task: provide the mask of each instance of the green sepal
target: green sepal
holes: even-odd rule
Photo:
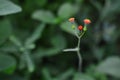
[[[85,31],[87,31],[87,27],[85,25],[83,29]]]
[[[75,29],[75,25],[72,25],[72,29]]]

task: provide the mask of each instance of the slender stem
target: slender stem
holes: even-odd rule
[[[82,58],[80,52],[80,41],[81,37],[79,37],[78,40],[77,49],[78,47],[77,53],[79,61],[78,68],[79,71],[81,71],[82,67]]]
[[[76,27],[74,28],[74,32],[77,38],[79,38],[79,36],[77,32]],[[75,26],[74,23],[73,26]]]
[[[81,33],[80,38],[85,34],[85,31]]]
[[[79,37],[75,29],[75,34],[78,39],[79,39]]]

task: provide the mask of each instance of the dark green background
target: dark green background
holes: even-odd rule
[[[120,0],[8,0],[12,3],[3,2],[1,1],[0,5],[8,5],[6,6],[0,7],[0,80],[119,80],[120,78],[120,21],[119,19],[120,15]],[[82,71],[78,73],[78,58],[76,52],[70,52],[64,53],[66,52],[61,51],[66,48],[74,48],[77,44],[77,38],[73,34],[71,27],[71,24],[67,21],[71,17],[75,17],[77,25],[83,25],[83,20],[88,17],[92,23],[88,27],[86,34],[82,37],[81,42],[81,53],[83,60]],[[2,8],[6,12],[2,15]],[[19,13],[20,6],[22,10]],[[10,13],[11,10],[14,13]]]

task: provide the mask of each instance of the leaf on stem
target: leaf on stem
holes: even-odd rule
[[[106,60],[99,64],[97,68],[95,69],[98,71],[102,73],[103,73],[116,77],[120,78],[120,58],[116,56],[112,57],[110,57],[106,59]]]

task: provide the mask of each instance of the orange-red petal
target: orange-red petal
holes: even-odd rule
[[[75,18],[69,18],[69,22],[74,22],[75,20]]]
[[[86,24],[90,24],[91,22],[91,20],[89,19],[84,19],[84,23]]]

